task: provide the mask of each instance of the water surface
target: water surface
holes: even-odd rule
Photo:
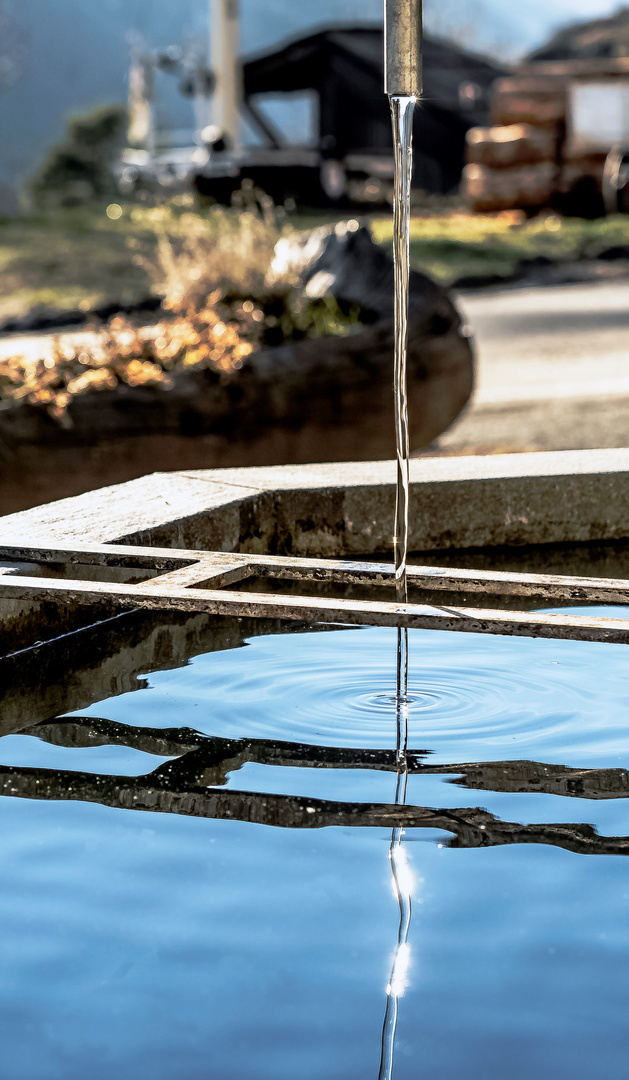
[[[363,1080],[378,1073],[381,1028],[398,918],[388,860],[395,792],[396,630],[341,630],[252,638],[246,647],[197,655],[185,667],[143,674],[137,689],[100,700],[77,714],[0,739],[3,827],[0,833],[0,1077],[10,1080],[170,1080],[227,1077],[231,1080]],[[400,1004],[394,1067],[395,1079],[595,1080],[626,1075],[629,1046],[626,1000],[629,988],[629,813],[629,651],[623,646],[411,631],[409,635],[409,770],[404,845],[414,882],[408,985]]]

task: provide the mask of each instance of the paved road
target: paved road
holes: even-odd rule
[[[461,294],[457,301],[475,337],[477,352],[477,386],[472,405],[462,420],[439,442],[441,451],[451,453],[481,451],[547,449],[629,446],[629,280],[612,282],[507,289]]]

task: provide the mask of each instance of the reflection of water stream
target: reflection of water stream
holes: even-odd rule
[[[409,291],[410,190],[411,186],[413,118],[416,97],[391,94],[390,101],[393,134],[394,162],[393,237],[395,326],[394,393],[397,463],[394,547],[396,594],[398,604],[408,602],[407,563],[409,532],[409,463],[410,453],[408,423],[407,382],[407,352]],[[410,955],[408,940],[411,916],[411,879],[405,851],[402,846],[403,828],[399,825],[392,830],[389,853],[394,894],[399,906],[398,938],[387,988],[387,1001],[383,1026],[379,1080],[391,1080],[399,998],[404,991]],[[396,781],[395,806],[405,806],[408,775],[408,630],[397,627],[396,709]]]
[[[383,1026],[379,1080],[390,1080],[392,1075],[394,1047],[398,1015],[398,1002],[406,987],[410,955],[408,940],[411,918],[411,903],[412,877],[406,853],[402,843],[404,831],[399,825],[392,830],[389,857],[391,865],[393,892],[399,907],[398,935],[389,979],[386,989],[387,999]],[[397,647],[396,718],[396,759],[397,769],[395,805],[404,806],[406,801],[408,777],[408,630],[398,628]]]

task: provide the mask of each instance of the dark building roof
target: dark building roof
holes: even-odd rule
[[[383,91],[383,33],[380,27],[340,26],[324,29],[311,35],[291,41],[275,51],[251,58],[244,65],[244,86],[246,96],[276,92],[314,90],[318,93],[321,147],[332,157],[342,158],[351,153],[391,151],[392,141],[388,102]],[[415,184],[435,192],[446,192],[458,185],[464,161],[465,134],[468,128],[488,123],[490,87],[497,76],[504,74],[504,69],[498,64],[462,50],[452,43],[427,37],[423,45],[424,92],[415,123]]]
[[[610,17],[571,25],[555,34],[546,45],[535,51],[528,57],[528,61],[544,61],[588,59],[603,59],[629,56],[629,8],[624,8]]]

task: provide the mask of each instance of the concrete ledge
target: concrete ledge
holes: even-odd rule
[[[349,463],[160,473],[0,518],[0,541],[90,541],[307,556],[337,556],[390,552],[395,474],[393,462]],[[412,461],[411,548],[418,551],[618,539],[629,536],[629,448],[456,458],[425,458]]]

